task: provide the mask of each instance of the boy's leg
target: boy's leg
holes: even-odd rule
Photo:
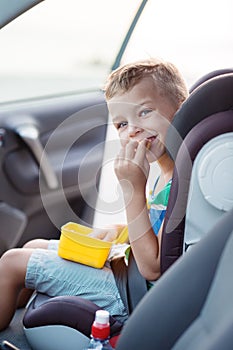
[[[21,308],[26,306],[33,292],[33,290],[27,288],[23,288],[20,293],[18,297],[17,304],[17,308]],[[24,248],[28,248],[32,249],[37,248],[48,249],[48,246],[49,240],[43,239],[35,239],[30,241],[29,241],[22,247]]]
[[[9,324],[14,315],[17,304],[18,297],[20,292],[23,287],[24,289],[25,278],[28,261],[34,249],[27,249],[19,248],[17,249],[12,249],[4,253],[0,260],[0,319],[0,331],[6,328]]]
[[[23,248],[33,248],[33,249],[35,248],[48,249],[49,240],[43,239],[33,239],[35,240],[28,241],[28,242],[24,244]]]

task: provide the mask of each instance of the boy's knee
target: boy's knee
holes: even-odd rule
[[[25,276],[26,274],[27,264],[31,254],[31,251],[26,249],[16,248],[15,249],[11,249],[5,252],[2,256],[0,260],[0,263],[1,277],[5,276],[4,277],[13,281],[15,281],[16,284],[20,284],[24,283]]]
[[[20,249],[10,249],[3,254],[1,258],[1,265],[5,267],[7,269],[14,268],[18,261],[19,264],[18,255],[18,250]]]
[[[17,290],[24,287],[24,282],[25,278],[26,270],[20,260],[20,257],[17,251],[21,249],[12,249],[7,251],[2,255],[2,256],[0,260],[0,272],[1,280],[0,282],[1,288],[7,288],[5,289],[9,291],[10,294],[13,290]]]
[[[27,242],[23,245],[23,248],[34,248],[37,241],[37,239],[33,240],[31,240]]]
[[[48,243],[49,241],[45,239],[33,239],[35,240],[28,241],[28,242],[24,244],[23,248],[29,248],[33,249],[38,248],[47,249],[48,247]]]

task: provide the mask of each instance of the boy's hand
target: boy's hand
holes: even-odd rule
[[[93,231],[88,235],[91,237],[105,241],[112,242],[116,239],[123,228],[125,226],[121,225],[111,225],[104,228],[98,229],[93,229]]]
[[[127,183],[137,190],[141,188],[144,189],[149,173],[149,163],[147,159],[146,155],[148,144],[148,140],[144,140],[140,142],[135,141],[131,140],[123,145],[120,152],[115,161],[115,172],[119,181],[124,180],[128,180],[121,183],[126,185],[123,186],[127,188]]]

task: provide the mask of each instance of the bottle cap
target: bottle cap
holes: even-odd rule
[[[101,324],[108,324],[109,322],[109,312],[105,310],[97,310],[95,316],[95,322]]]
[[[91,333],[94,338],[103,340],[108,338],[110,334],[109,314],[109,312],[104,310],[98,310],[97,312],[96,310],[95,320],[92,326],[92,331]]]

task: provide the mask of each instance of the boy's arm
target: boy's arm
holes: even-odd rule
[[[128,224],[129,239],[132,250],[139,270],[143,277],[149,280],[155,280],[160,277],[160,245],[161,229],[158,236],[156,236],[151,225],[148,213],[145,194],[137,192],[129,203],[126,208],[126,212]]]
[[[160,275],[160,233],[158,237],[155,235],[150,223],[145,192],[146,184],[149,173],[149,164],[146,157],[146,141],[139,143],[131,141],[122,148],[115,162],[115,171],[121,186],[125,203],[128,227],[129,239],[139,271],[147,280],[156,280]]]

